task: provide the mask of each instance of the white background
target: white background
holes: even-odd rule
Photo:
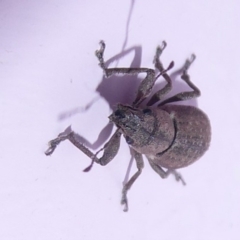
[[[30,240],[46,239],[57,240],[94,239],[115,240],[130,239],[199,240],[206,239],[230,240],[240,239],[240,160],[239,156],[240,116],[240,64],[239,1],[230,0],[226,1],[200,0],[191,1],[167,0],[132,1],[128,0],[109,1],[51,0],[34,1],[26,0],[0,0],[0,130],[0,240]],[[125,56],[118,56],[111,66],[138,66],[153,67],[152,62],[156,46],[166,39],[168,45],[162,56],[163,63],[166,67],[171,60],[175,60],[175,70],[179,69],[187,58],[194,52],[198,57],[189,71],[192,81],[202,90],[202,95],[198,100],[187,103],[197,105],[207,113],[211,121],[212,129],[212,142],[209,151],[197,162],[187,168],[179,170],[187,183],[185,187],[175,181],[173,177],[163,180],[151,169],[146,161],[144,172],[129,192],[129,213],[124,213],[120,204],[122,183],[130,158],[128,147],[123,138],[119,155],[106,167],[95,165],[90,173],[81,172],[90,163],[89,159],[68,142],[63,142],[50,158],[44,155],[48,141],[71,125],[73,129],[89,142],[94,152],[101,148],[112,128],[106,127],[99,137],[99,134],[107,124],[113,107],[119,102],[129,102],[133,97],[140,77],[104,79],[93,51],[99,48],[98,41],[104,39],[107,45],[105,59],[109,59],[132,47],[136,49]],[[176,87],[173,92],[189,88],[181,82],[180,76],[175,76],[174,83]]]

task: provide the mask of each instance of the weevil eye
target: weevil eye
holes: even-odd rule
[[[117,110],[116,110],[114,114],[115,114],[116,117],[123,118],[125,117],[125,114],[121,111],[119,109]]]
[[[135,141],[128,136],[125,137],[127,143],[131,145],[131,144],[135,143],[133,142]]]
[[[143,110],[142,112],[144,112],[142,113],[148,115],[152,113],[152,110],[148,108],[144,109]]]

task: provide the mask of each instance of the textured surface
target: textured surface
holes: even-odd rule
[[[173,169],[185,167],[199,159],[206,151],[209,147],[210,142],[211,138],[211,129],[209,120],[205,113],[201,111],[201,110],[191,106],[168,105],[161,108],[168,112],[173,120],[175,124],[176,135],[173,143],[169,149],[166,152],[158,154],[159,158],[153,159],[153,162],[163,167]]]

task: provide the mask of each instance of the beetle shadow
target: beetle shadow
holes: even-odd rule
[[[136,75],[125,75],[119,76],[115,75],[108,78],[104,77],[96,89],[100,96],[106,100],[111,110],[114,111],[118,103],[129,105],[131,105],[135,97],[138,87],[140,83],[143,79]],[[172,90],[161,99],[161,101],[155,104],[154,107],[162,101],[181,92],[192,91],[192,89],[180,78],[182,74],[184,63],[183,66],[170,74],[171,79],[173,84]],[[134,57],[132,62],[129,67],[140,68],[141,66],[142,50],[142,46],[135,46],[113,57],[106,62],[107,67],[112,63],[118,60],[128,54],[132,51],[134,51]],[[109,138],[113,128],[114,124],[108,123],[99,134],[98,138],[95,142],[91,147],[98,148]],[[161,81],[157,81],[153,89],[152,93],[140,106],[145,106],[147,102],[156,91],[164,87],[166,83],[165,79],[161,79]],[[185,105],[189,105],[197,107],[197,100],[198,99],[194,98],[189,100],[170,103],[172,104]]]
[[[118,103],[127,104],[132,104],[135,96],[135,93],[142,79],[137,75],[128,75],[121,74],[117,75],[113,75],[108,78],[104,76],[99,84],[96,89],[100,96],[106,100],[108,104],[110,109],[114,111],[116,108]],[[107,67],[114,62],[118,61],[126,55],[133,51],[134,52],[134,56],[129,68],[140,68],[141,64],[142,54],[142,46],[135,46],[128,49],[119,54],[116,55],[105,62]]]
[[[105,99],[108,104],[111,111],[115,110],[118,103],[129,105],[131,105],[134,99],[137,90],[139,85],[142,80],[138,75],[114,75],[108,78],[104,76],[99,84],[96,89],[100,96]],[[97,139],[92,143],[83,137],[78,134],[78,140],[91,149],[96,150],[105,143],[110,136],[112,132],[114,125],[113,123],[108,122],[99,134]],[[116,55],[105,62],[106,66],[107,67],[132,52],[134,52],[134,56],[132,61],[129,67],[140,68],[141,64],[142,54],[142,46],[134,46]],[[183,67],[181,67],[170,74],[173,84],[173,89],[167,94],[162,98],[160,102],[178,93],[191,90],[191,88],[179,77],[181,76]],[[191,99],[184,101],[174,102],[171,104],[188,105],[197,107],[197,99]],[[158,80],[153,88],[152,95],[158,90],[164,87],[166,81],[161,78],[161,80]],[[88,104],[81,111],[86,111],[98,100],[95,98]],[[140,105],[144,106],[151,96]],[[153,106],[157,107],[158,102]]]
[[[108,78],[103,76],[99,84],[96,89],[100,97],[106,100],[111,111],[114,111],[116,108],[118,103],[126,104],[127,105],[131,105],[134,99],[136,91],[142,79],[137,75],[113,75]],[[94,143],[90,143],[87,139],[82,136],[78,134],[76,136],[79,142],[83,143],[87,147],[96,150],[105,143],[110,136],[113,130],[114,124],[108,121],[104,128],[102,129]],[[132,61],[129,67],[139,68],[141,66],[142,52],[142,46],[134,46],[125,50],[109,59],[105,63],[106,67],[118,61],[125,56],[133,52],[134,56]],[[64,119],[81,112],[84,112],[90,109],[93,104],[100,98],[98,97],[91,101],[84,107],[79,107],[74,109],[67,112],[61,113],[59,116],[59,120],[64,120]],[[70,127],[69,127],[63,132],[67,133],[69,131]]]
[[[134,95],[133,92],[135,92],[141,80],[138,76],[115,76],[108,78],[103,77],[100,83],[96,89],[100,96],[105,99],[108,103],[109,107],[112,111],[116,108],[117,103],[130,104],[132,103]],[[117,66],[119,60],[126,55],[133,51],[134,53],[134,57],[130,67],[134,67],[138,68],[141,66],[142,46],[137,46],[124,50],[127,44],[128,39],[129,27],[134,7],[135,7],[135,0],[131,0],[130,5],[128,16],[126,24],[125,38],[123,43],[121,52],[108,60],[104,63],[108,67],[111,63],[115,61]],[[94,143],[91,143],[83,137],[79,135],[76,135],[79,141],[86,145],[88,147],[95,150],[101,146],[108,139],[112,132],[114,124],[108,122],[104,128],[100,132],[97,139]],[[78,113],[84,112],[90,109],[93,104],[100,98],[98,97],[91,101],[84,107],[78,107],[71,110],[61,113],[58,118],[59,120],[63,120],[72,116]],[[70,126],[64,131],[69,133]]]

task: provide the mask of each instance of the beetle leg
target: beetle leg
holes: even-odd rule
[[[192,53],[191,59],[186,61],[184,66],[183,69],[183,73],[181,77],[188,85],[189,87],[193,89],[193,91],[182,92],[175,95],[165,100],[158,105],[159,106],[165,105],[167,103],[173,102],[186,100],[194,98],[199,97],[201,93],[199,89],[190,81],[190,78],[188,74],[187,75],[187,71],[194,60],[195,60],[196,56],[193,54]]]
[[[118,128],[116,131],[110,139],[104,146],[102,149],[95,154],[93,153],[78,140],[79,136],[78,134],[77,134],[72,131],[69,133],[61,133],[57,138],[50,141],[49,143],[49,147],[46,151],[45,153],[47,156],[52,154],[56,148],[62,141],[67,140],[68,140],[81,151],[85,154],[90,158],[93,159],[91,163],[88,167],[84,169],[84,173],[90,170],[94,162],[98,163],[101,165],[105,165],[111,161],[116,155],[119,149],[121,133],[120,132]],[[101,158],[97,158],[97,154],[103,150],[103,155]]]
[[[78,140],[78,134],[77,134],[72,131],[71,131],[68,133],[64,132],[59,134],[58,137],[48,142],[49,146],[49,147],[45,152],[46,155],[49,156],[54,152],[56,148],[62,141],[69,140],[73,144],[80,150],[90,158],[99,163],[99,159],[96,157],[94,153],[93,153]]]
[[[181,181],[183,185],[186,185],[186,183],[182,177],[176,170],[172,170],[168,169],[169,170],[165,171],[159,166],[154,163],[150,160],[148,158],[149,162],[149,163],[152,168],[160,177],[164,179],[168,177],[171,174],[173,174],[176,180],[177,181]]]
[[[101,68],[102,68],[104,72],[106,77],[109,77],[114,74],[119,74],[136,75],[140,73],[145,73],[147,74],[145,78],[146,79],[143,79],[138,88],[135,100],[134,99],[133,105],[137,107],[141,102],[149,96],[154,85],[156,80],[155,76],[155,72],[153,69],[147,68],[107,68],[105,64],[103,56],[106,44],[102,41],[100,41],[100,50],[97,50],[95,53],[99,61],[99,64]]]
[[[155,69],[156,67],[158,69],[160,73],[156,78],[156,81],[158,77],[162,75],[164,79],[165,79],[167,83],[163,88],[159,90],[153,95],[149,101],[148,100],[147,106],[150,106],[154,104],[158,101],[166,94],[172,89],[172,82],[170,76],[166,72],[174,66],[174,62],[172,61],[169,66],[165,71],[162,64],[160,61],[160,56],[167,45],[165,41],[163,41],[162,46],[158,46],[156,50],[156,54],[153,61],[155,65]]]
[[[134,158],[135,158],[138,171],[134,174],[126,184],[124,184],[124,186],[122,190],[122,195],[121,204],[125,205],[124,210],[125,212],[128,211],[128,206],[127,193],[128,191],[136,180],[140,175],[144,166],[143,158],[141,154],[132,149],[131,150]]]
[[[98,50],[96,50],[95,54],[99,61],[99,65],[103,70],[106,77],[109,77],[115,74],[124,74],[135,75],[141,73],[147,73],[147,75],[155,75],[155,73],[153,69],[145,68],[107,68],[105,64],[103,56],[105,49],[106,45],[105,45],[104,41],[100,41],[100,49]],[[154,76],[151,77],[154,78]]]
[[[104,146],[103,148],[102,148],[94,154],[94,157],[92,157],[92,161],[90,165],[82,171],[86,172],[90,171],[94,163],[95,162],[96,162],[103,166],[107,165],[117,154],[119,149],[120,145],[121,132],[117,129],[110,139]],[[102,158],[98,159],[97,156],[102,150],[103,152]]]
[[[97,154],[101,151],[103,150],[103,154],[101,158],[99,160],[100,165],[105,166],[103,165],[107,165],[117,154],[120,146],[120,144],[121,133],[118,128],[110,139],[104,146],[104,147],[97,152]]]
[[[103,56],[105,49],[106,45],[105,45],[104,41],[101,40],[99,44],[100,44],[100,49],[95,51],[95,55],[96,55],[99,61],[99,65],[104,71],[106,75],[106,69],[107,69],[105,65],[104,58],[103,60]]]

